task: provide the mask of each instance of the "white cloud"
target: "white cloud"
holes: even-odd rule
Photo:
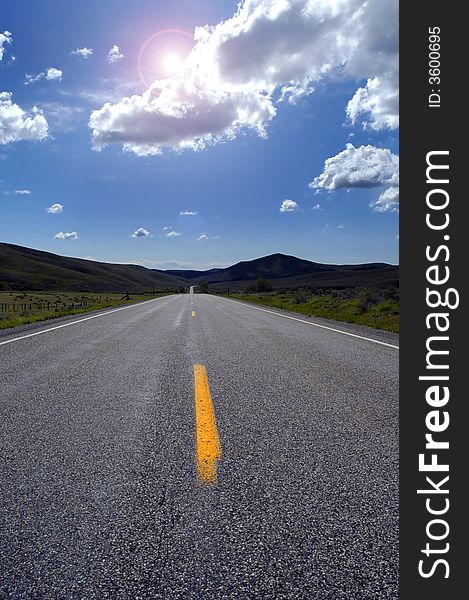
[[[319,189],[325,189],[330,191],[343,188],[373,188],[387,186],[391,186],[379,196],[378,200],[370,205],[377,212],[397,211],[399,199],[399,157],[387,149],[379,148],[369,145],[356,148],[349,142],[345,150],[326,160],[323,172],[310,183],[309,187]]]
[[[349,102],[348,115],[351,122],[357,122],[359,116],[365,116],[370,127],[396,126],[398,113],[394,101],[397,87],[398,2],[394,0],[244,0],[233,17],[213,26],[197,27],[194,34],[196,44],[174,78],[155,81],[143,94],[126,97],[115,103],[105,103],[101,109],[92,112],[89,125],[92,130],[94,148],[98,150],[113,142],[123,144],[124,149],[141,156],[159,154],[165,149],[181,150],[187,148],[197,150],[216,142],[236,137],[242,131],[250,130],[266,137],[268,124],[277,114],[276,100],[297,101],[300,97],[312,93],[315,84],[342,77],[359,81],[368,80],[366,102],[361,91]]]
[[[61,81],[63,73],[63,71],[57,68],[51,67],[45,71],[38,74],[34,76],[30,74],[26,74],[24,84],[29,85],[34,83],[44,78],[50,81],[54,80]]]
[[[321,205],[318,203],[317,203],[312,206],[312,210],[319,210],[321,209]]]
[[[180,210],[179,215],[184,216],[194,216],[198,214],[198,212],[196,211],[181,211]]]
[[[54,239],[67,240],[75,240],[79,237],[77,232],[59,232],[54,235]]]
[[[217,240],[221,239],[221,236],[219,235],[210,236],[205,233],[202,233],[196,238],[198,242],[199,241]]]
[[[399,185],[399,157],[387,149],[379,148],[369,145],[356,148],[350,143],[346,143],[346,149],[325,161],[323,172],[310,183],[309,187],[330,190],[345,188],[371,188],[386,185]]]
[[[82,58],[87,59],[91,56],[93,55],[93,49],[86,47],[82,47],[84,48],[78,48],[70,53],[72,55],[76,55],[81,57]]]
[[[25,85],[29,85],[38,81],[44,77],[44,73],[42,72],[35,76],[27,73],[25,76],[25,80],[24,83]]]
[[[62,205],[59,203],[55,203],[53,204],[47,208],[46,207],[46,212],[50,214],[57,214],[62,212],[63,210],[63,205]]]
[[[390,187],[384,191],[374,203],[373,201],[370,205],[375,212],[397,212],[399,209],[399,187]]]
[[[63,71],[59,69],[52,67],[46,70],[45,78],[48,80],[58,80],[60,81],[62,79]]]
[[[13,191],[5,191],[4,194],[7,195],[12,195],[10,194],[19,195],[29,195],[32,193],[31,190],[27,189],[16,189]]]
[[[12,92],[0,92],[0,144],[4,145],[10,143],[22,140],[37,141],[43,140],[47,138],[49,133],[48,124],[41,111],[35,107],[28,113],[23,110],[20,106],[12,102]]]
[[[340,230],[345,228],[345,225],[341,224],[340,223],[337,227],[337,229],[338,229]]]
[[[142,227],[140,227],[133,232],[132,237],[137,238],[142,237],[146,237],[150,236],[150,231]]]
[[[3,58],[6,44],[11,44],[13,40],[12,35],[9,31],[5,31],[2,33],[0,33],[0,62]]]
[[[297,211],[298,207],[298,203],[296,201],[287,199],[282,202],[282,203],[279,210],[281,212],[293,212]]]
[[[355,124],[363,117],[362,125],[364,129],[372,129],[376,130],[391,129],[396,129],[399,125],[399,94],[396,75],[395,79],[388,79],[383,81],[377,77],[368,80],[365,87],[359,88],[353,97],[349,102],[346,109],[347,116],[352,124]],[[367,113],[369,116],[369,121],[364,117]]]
[[[120,51],[118,46],[117,45],[113,45],[111,49],[108,51],[107,58],[107,62],[110,64],[117,62],[124,58],[124,56]]]
[[[398,104],[399,76],[398,71],[398,52],[399,2],[395,0],[372,0],[362,5],[362,16],[358,13],[358,18],[356,23],[357,29],[351,36],[352,43],[358,43],[345,68],[358,79],[366,80],[365,88],[359,88],[347,107],[347,115],[354,125],[362,117],[363,127],[377,130],[382,129],[393,129],[399,127]]]
[[[167,233],[166,236],[167,237],[173,238],[181,236],[181,233],[173,230]]]

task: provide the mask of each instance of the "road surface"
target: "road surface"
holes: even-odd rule
[[[305,599],[358,600],[398,598],[398,343],[395,335],[364,328],[293,315],[208,295],[173,295],[129,307],[6,331],[0,337],[0,598],[68,599]]]

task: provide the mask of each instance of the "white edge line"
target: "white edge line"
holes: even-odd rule
[[[35,332],[0,342],[0,346],[4,345],[27,338],[43,334],[48,332],[66,327],[89,320],[101,317],[106,315],[138,306],[151,302],[157,301],[168,296],[162,296],[162,297],[144,301],[110,310],[99,314],[86,317],[81,319],[56,326],[43,330]]]
[[[301,322],[316,327],[329,330],[345,335],[361,339],[389,347],[399,350],[399,346],[384,342],[371,338],[366,337],[330,327],[318,324],[313,322],[283,314],[278,312],[265,309],[257,307],[245,302],[224,298],[224,299],[253,309],[272,314],[285,318]]]

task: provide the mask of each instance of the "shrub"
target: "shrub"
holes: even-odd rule
[[[305,290],[300,288],[294,292],[293,298],[293,302],[296,304],[306,303],[309,299],[309,297],[306,291]]]
[[[258,278],[256,282],[256,291],[259,292],[268,292],[272,291],[272,285],[270,281],[266,279],[262,278]]]

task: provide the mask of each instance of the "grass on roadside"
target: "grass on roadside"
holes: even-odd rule
[[[270,307],[283,309],[309,316],[314,316],[363,325],[393,332],[399,332],[399,308],[398,291],[394,288],[385,289],[369,288],[350,288],[341,290],[322,290],[308,291],[303,289],[278,292],[230,294],[230,298],[238,299]]]
[[[60,317],[84,313],[96,310],[116,307],[166,295],[165,293],[149,294],[130,294],[129,300],[123,294],[109,293],[42,292],[2,291],[0,295],[0,329],[4,329]]]

